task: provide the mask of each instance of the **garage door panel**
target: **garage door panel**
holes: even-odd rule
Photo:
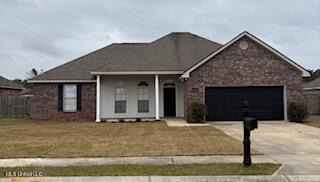
[[[284,117],[283,112],[283,87],[279,86],[267,86],[265,87],[206,87],[205,99],[207,108],[207,120],[218,121],[239,120],[243,120],[243,115],[242,111],[243,107],[243,102],[248,100],[249,104],[249,114],[254,117],[256,117],[260,120],[283,120]]]

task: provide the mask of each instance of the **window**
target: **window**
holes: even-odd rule
[[[165,88],[171,87],[175,87],[175,82],[171,80],[167,80],[167,81],[163,83],[163,87],[167,87]]]
[[[77,110],[77,85],[73,84],[67,84],[63,85],[63,111],[69,112],[73,112]]]
[[[141,81],[138,85],[138,112],[141,113],[148,113],[149,111],[149,96],[148,83],[144,81]]]
[[[126,86],[124,82],[117,82],[115,86],[115,113],[126,113],[126,96],[127,98],[126,90]]]

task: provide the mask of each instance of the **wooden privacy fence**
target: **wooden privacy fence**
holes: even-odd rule
[[[308,113],[311,115],[316,115],[320,114],[320,95],[305,95],[305,101],[308,109]]]
[[[0,96],[0,118],[7,118],[14,117],[12,118],[26,117],[30,117],[31,96]]]

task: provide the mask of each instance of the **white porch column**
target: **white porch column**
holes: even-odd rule
[[[96,122],[100,122],[101,120],[100,115],[101,117],[100,112],[100,75],[97,75],[96,78]]]
[[[160,120],[159,113],[159,75],[155,75],[155,102],[156,116],[156,120]]]

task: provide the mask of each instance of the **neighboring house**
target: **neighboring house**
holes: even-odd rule
[[[0,77],[0,96],[7,96],[22,95],[25,88],[24,86],[13,81],[7,79],[1,76]]]
[[[303,84],[303,94],[306,95],[319,95],[320,97],[320,78],[316,78],[318,79],[315,79],[311,81],[307,82]]]
[[[311,81],[307,82],[303,84],[303,93],[305,97],[306,105],[307,105],[309,114],[313,115],[316,114],[320,114],[320,78],[318,78]]]
[[[242,120],[242,104],[244,100],[248,100],[251,114],[261,120],[287,120],[287,104],[293,102],[303,102],[302,85],[302,77],[310,76],[309,72],[282,54],[247,32],[243,32],[224,45],[209,40],[190,33],[180,32],[182,33],[171,33],[150,43],[115,43],[57,67],[42,74],[29,81],[34,84],[33,91],[33,98],[32,117],[38,119],[57,120],[62,119],[67,120],[94,119],[98,122],[102,120],[120,119],[153,118],[157,120],[161,117],[182,117],[188,120],[188,106],[193,102],[205,103],[208,111],[207,119],[212,121],[233,120]]]

